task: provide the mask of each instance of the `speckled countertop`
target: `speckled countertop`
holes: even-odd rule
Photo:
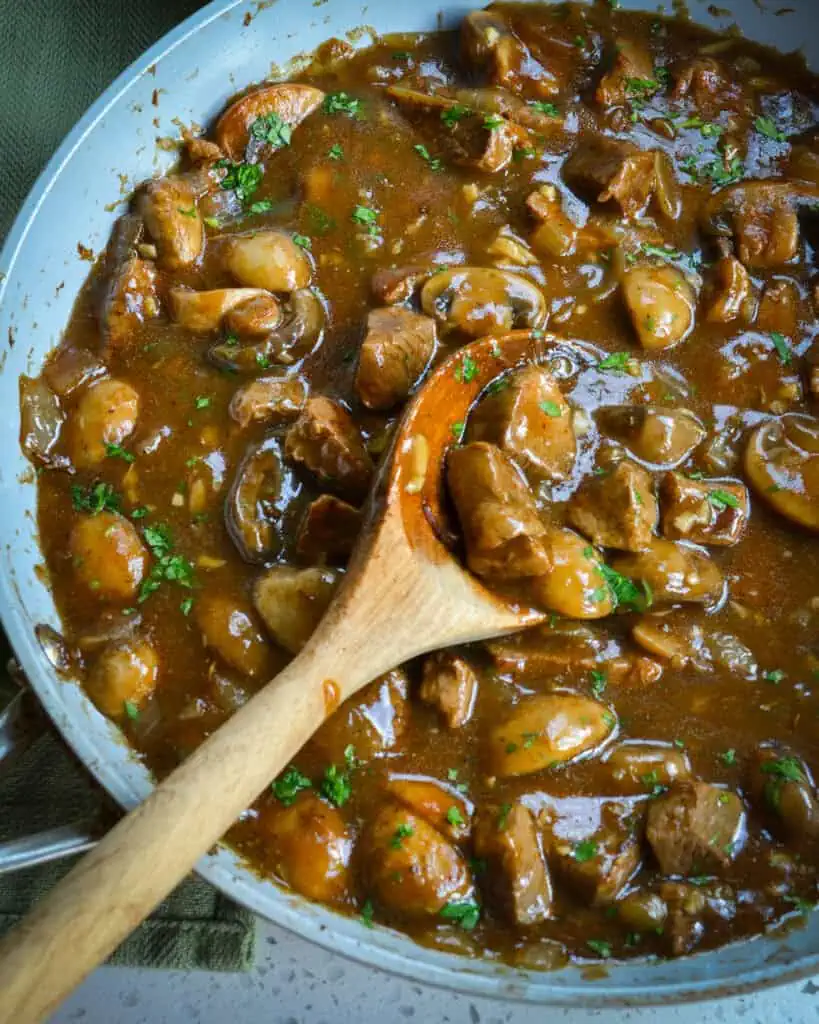
[[[745,997],[683,1007],[626,1011],[547,1009],[454,994],[415,984],[358,965],[314,946],[260,920],[257,965],[249,974],[231,975],[104,968],[93,974],[52,1019],[52,1024],[179,1024],[190,1021],[199,1024],[376,1024],[399,1024],[417,1021],[426,1024],[584,1024],[612,1024],[622,1022],[679,1024],[805,1024],[819,1019],[819,984],[810,981]]]

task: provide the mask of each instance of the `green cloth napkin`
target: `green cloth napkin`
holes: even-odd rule
[[[37,4],[0,0],[0,138],[4,144],[0,164],[0,243],[36,177],[71,126],[120,71],[163,34],[202,5],[200,0],[142,0],[126,4],[116,0],[37,0]],[[205,970],[247,970],[254,962],[255,918],[196,877],[187,879],[115,953],[110,962],[132,965]],[[73,760],[55,734],[42,737],[10,773],[0,775],[0,841],[97,815],[103,801],[86,772]],[[55,863],[0,878],[0,933],[10,926],[72,866],[70,861]],[[0,633],[0,665],[5,665],[4,642]],[[0,680],[0,708],[4,703]]]

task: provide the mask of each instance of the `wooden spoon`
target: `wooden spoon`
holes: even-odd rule
[[[41,1020],[147,916],[270,783],[338,705],[377,676],[412,657],[442,647],[493,637],[541,623],[545,614],[489,592],[462,567],[445,542],[452,534],[443,497],[443,467],[447,449],[459,440],[471,406],[490,381],[516,365],[539,359],[560,341],[541,331],[518,331],[494,338],[484,338],[462,349],[438,367],[408,407],[371,499],[366,524],[341,588],[309,643],[294,661],[213,734],[105,837],[0,944],[0,1021],[16,1024]]]

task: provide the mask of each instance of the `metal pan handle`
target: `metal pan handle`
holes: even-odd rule
[[[0,876],[83,852],[94,846],[106,829],[100,821],[83,821],[0,842]],[[0,715],[0,789],[3,776],[32,744],[49,729],[49,724],[34,695],[29,689],[21,689]],[[9,673],[17,682],[26,685],[12,659],[9,665]]]

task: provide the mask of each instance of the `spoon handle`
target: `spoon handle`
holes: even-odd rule
[[[345,645],[311,645],[163,781],[145,801],[123,819],[0,944],[0,1023],[26,1024],[44,1019],[94,967],[101,963],[146,915],[171,891],[307,741],[341,697],[328,673],[343,674],[346,691],[367,682],[369,669],[359,651],[345,658]]]

